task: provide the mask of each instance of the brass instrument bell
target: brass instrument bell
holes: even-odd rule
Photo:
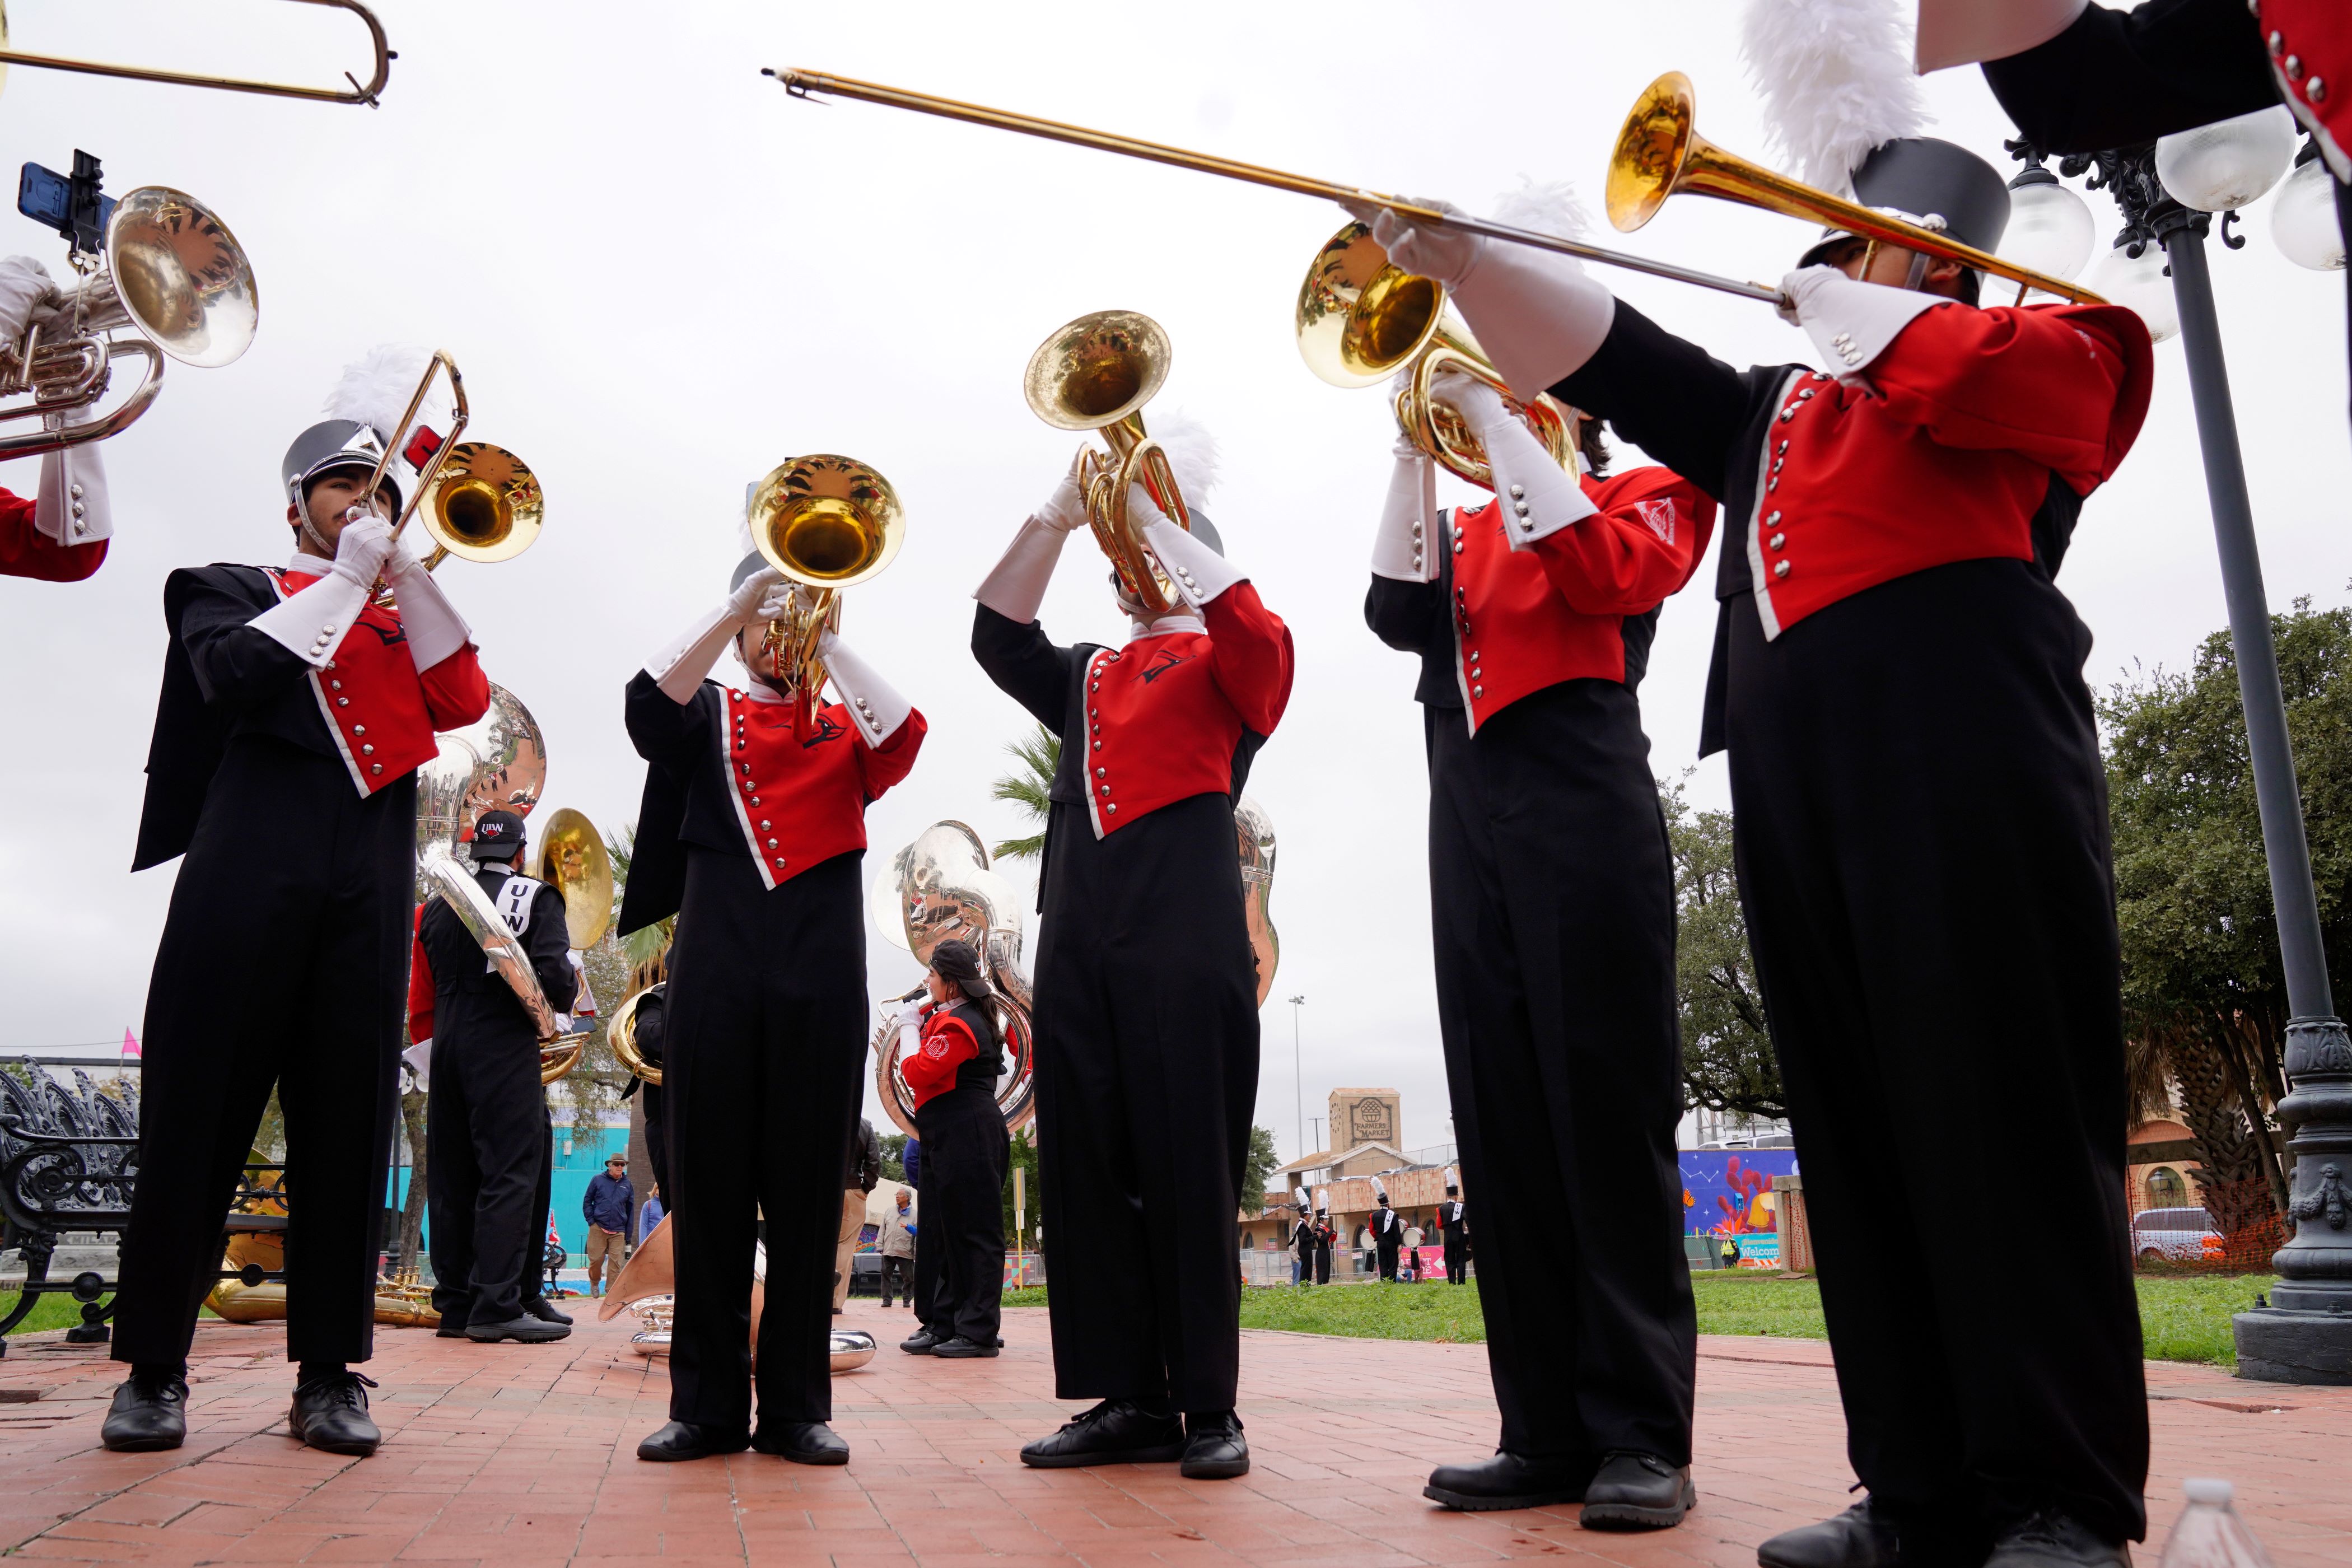
[[[1325,242],[1301,285],[1294,318],[1297,343],[1311,372],[1330,384],[1351,389],[1370,385],[1409,370],[1410,383],[1397,390],[1392,403],[1397,423],[1420,449],[1458,477],[1491,490],[1493,478],[1483,449],[1454,409],[1431,390],[1437,373],[1451,365],[1494,387],[1559,465],[1573,472],[1579,414],[1546,394],[1524,402],[1510,391],[1467,329],[1447,308],[1445,289],[1436,279],[1406,272],[1391,261],[1366,225],[1350,221]]]
[[[613,917],[614,880],[609,850],[588,817],[574,808],[554,810],[537,837],[532,849],[530,874],[557,889],[564,901],[569,945],[577,951],[593,947],[609,927]]]
[[[1165,331],[1147,314],[1125,310],[1106,310],[1081,316],[1057,329],[1033,353],[1024,374],[1024,396],[1033,413],[1056,429],[1097,431],[1110,450],[1108,457],[1089,447],[1080,451],[1077,474],[1093,532],[1128,594],[1153,616],[1167,614],[1181,604],[1128,516],[1129,488],[1139,483],[1169,520],[1190,531],[1190,516],[1163,448],[1148,434],[1140,410],[1161,388],[1172,363],[1172,348]]]

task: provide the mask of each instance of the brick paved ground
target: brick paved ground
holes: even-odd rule
[[[36,1335],[0,1361],[0,1548],[30,1559],[176,1565],[423,1563],[530,1568],[542,1564],[825,1563],[846,1568],[1021,1568],[1080,1562],[1091,1568],[1232,1568],[1330,1563],[1380,1568],[1544,1556],[1640,1565],[1748,1564],[1763,1535],[1839,1510],[1850,1481],[1825,1346],[1752,1338],[1701,1342],[1696,1510],[1682,1530],[1641,1538],[1580,1531],[1571,1509],[1485,1516],[1444,1513],[1417,1495],[1432,1465],[1486,1451],[1496,1428],[1482,1347],[1244,1334],[1243,1404],[1256,1467],[1242,1482],[1187,1484],[1171,1465],[1093,1471],[1026,1472],[1015,1451],[1076,1407],[1051,1400],[1043,1311],[1009,1312],[1003,1359],[945,1363],[897,1352],[905,1317],[856,1301],[848,1321],[878,1330],[887,1345],[869,1369],[835,1379],[836,1426],[854,1446],[849,1468],[814,1470],[758,1455],[671,1467],[637,1463],[633,1445],[666,1418],[667,1374],[627,1353],[624,1324],[590,1324],[556,1346],[481,1348],[415,1331],[379,1331],[375,1411],[388,1436],[379,1456],[360,1462],[309,1452],[284,1436],[289,1374],[276,1330],[207,1323],[197,1336],[190,1442],[175,1454],[114,1457],[96,1444],[114,1372],[102,1354]],[[2352,1392],[2247,1384],[2207,1370],[2153,1364],[2156,1544],[2179,1509],[2184,1474],[2229,1475],[2279,1565],[2352,1564]]]

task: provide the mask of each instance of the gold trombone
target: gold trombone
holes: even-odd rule
[[[1097,431],[1109,449],[1108,457],[1091,447],[1082,447],[1076,470],[1093,532],[1129,595],[1152,616],[1169,614],[1180,602],[1129,516],[1129,488],[1139,483],[1168,519],[1190,531],[1190,515],[1163,447],[1148,434],[1140,411],[1163,385],[1173,357],[1167,332],[1147,314],[1125,310],[1106,310],[1081,316],[1059,327],[1033,353],[1024,374],[1024,396],[1034,414],[1056,429]]]
[[[172,71],[72,58],[30,54],[10,49],[5,6],[0,6],[0,79],[8,64],[156,82],[337,103],[378,105],[378,96],[388,81],[389,67],[397,53],[389,48],[383,27],[371,11],[357,0],[292,0],[296,3],[328,6],[354,13],[369,30],[374,60],[371,79],[363,86],[349,71],[344,73],[350,90]]]
[[[1814,189],[1724,153],[1691,132],[1693,96],[1687,78],[1667,72],[1637,100],[1612,156],[1609,183],[1611,220],[1622,231],[1638,226],[1675,190],[1692,190],[1826,223],[1870,239],[1962,263],[2032,289],[2084,303],[2105,302],[2077,284],[2019,267],[1915,225]],[[787,68],[762,70],[799,99],[828,94],[988,126],[1327,199],[1352,207],[1384,206],[1421,226],[1442,226],[1710,289],[1779,306],[1788,303],[1778,288],[1729,278],[1352,186],[1150,142],[827,73]],[[1619,191],[1635,198],[1621,210]]]
[[[819,647],[824,632],[840,628],[840,590],[869,580],[887,567],[904,543],[906,516],[895,488],[872,466],[834,453],[789,458],[764,477],[750,500],[748,520],[755,547],[772,567],[797,585],[792,610],[767,625],[763,647],[797,702],[803,724],[814,715],[827,675]]]
[[[534,542],[544,523],[544,497],[534,472],[514,453],[488,442],[457,440],[469,421],[469,407],[458,366],[446,352],[436,350],[362,494],[372,498],[394,456],[402,452],[437,373],[446,374],[452,400],[451,429],[436,441],[419,473],[415,490],[392,525],[395,539],[413,519],[420,521],[435,546],[422,563],[428,572],[451,556],[481,563],[510,560]]]
[[[1365,224],[1351,221],[1326,241],[1302,283],[1294,319],[1297,345],[1309,369],[1324,382],[1349,389],[1370,385],[1409,368],[1411,379],[1392,397],[1397,424],[1422,450],[1458,477],[1491,490],[1493,479],[1482,447],[1452,406],[1433,395],[1433,381],[1443,369],[1454,367],[1492,386],[1561,468],[1573,470],[1579,414],[1546,394],[1524,403],[1510,391],[1465,326],[1447,309],[1444,287],[1435,279],[1406,272],[1393,264]]]

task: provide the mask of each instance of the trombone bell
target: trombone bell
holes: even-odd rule
[[[427,488],[419,510],[420,521],[440,552],[478,563],[498,563],[515,557],[534,542],[543,524],[544,496],[531,468],[510,451],[484,441],[459,442]]]
[[[829,453],[793,458],[770,472],[756,489],[748,512],[752,538],[761,554],[785,577],[809,587],[841,588],[861,584],[885,570],[905,542],[904,510],[894,487],[876,470],[856,459]]]

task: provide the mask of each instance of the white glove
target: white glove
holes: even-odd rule
[[[395,546],[391,526],[379,516],[370,513],[344,524],[339,537],[332,569],[335,574],[364,590],[373,590]]]
[[[1197,610],[1247,577],[1202,541],[1167,518],[1141,486],[1129,487],[1129,518],[1140,532],[1180,597],[1189,606]]]
[[[1570,470],[1564,469],[1490,385],[1462,372],[1448,370],[1433,379],[1433,394],[1454,407],[1475,436],[1487,458],[1492,483],[1504,515],[1508,545],[1516,552],[1598,511]]]
[[[12,342],[22,335],[36,306],[55,303],[58,296],[53,280],[41,262],[29,257],[16,256],[0,259],[0,337]]]
[[[1783,319],[1804,329],[1833,374],[1846,379],[1857,375],[1878,358],[1915,317],[1937,306],[1955,302],[1941,296],[1857,281],[1834,267],[1817,265],[1785,275],[1780,287],[1790,302],[1778,310]]]
[[[1422,225],[1381,206],[1369,219],[1374,239],[1386,251],[1391,261],[1407,271],[1434,279],[1450,290],[1457,289],[1472,274],[1492,243],[1484,237],[1457,228]],[[1463,211],[1448,202],[1411,197],[1414,204],[1453,215]]]
[[[1089,521],[1082,489],[1078,481],[1078,472],[1087,449],[1081,448],[1048,499],[1033,515],[1036,521],[1066,533],[1086,526]]]

